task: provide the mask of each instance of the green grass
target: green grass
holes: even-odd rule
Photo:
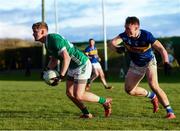
[[[176,113],[177,119],[173,120],[168,120],[164,118],[166,113],[162,106],[160,106],[160,110],[157,114],[152,113],[152,106],[150,102],[147,98],[141,97],[133,97],[128,95],[124,92],[123,85],[123,80],[116,79],[110,82],[115,88],[111,92],[104,89],[101,83],[97,81],[93,83],[92,92],[101,96],[109,97],[113,97],[113,112],[111,118],[104,118],[103,109],[101,105],[97,103],[85,103],[88,107],[90,112],[96,116],[92,119],[79,119],[79,116],[81,113],[67,97],[65,94],[65,82],[60,83],[58,87],[52,88],[47,85],[41,81],[38,81],[38,76],[33,74],[32,78],[24,77],[22,73],[14,73],[10,75],[7,73],[4,74],[0,74],[0,129],[15,130],[25,130],[29,129],[34,130],[64,130],[68,129],[71,130],[138,130],[180,130],[180,88],[180,82],[177,81],[177,77],[180,78],[178,74],[167,78],[162,76],[160,80],[160,85],[168,95],[171,105]],[[140,85],[148,89],[149,89],[147,84],[144,80]],[[166,82],[166,80],[171,81],[171,82]],[[175,82],[173,82],[174,78]]]

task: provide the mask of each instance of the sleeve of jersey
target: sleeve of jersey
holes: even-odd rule
[[[55,49],[58,53],[58,54],[62,52],[64,52],[62,51],[66,49],[64,42],[65,42],[63,39],[55,38],[53,40],[53,45],[54,51]]]
[[[122,33],[120,33],[119,36],[121,38],[123,38],[125,34],[124,32]]]
[[[147,37],[148,38],[148,42],[152,45],[156,40],[156,38],[151,34],[153,33],[148,32]]]
[[[88,55],[89,55],[89,48],[87,47],[84,51],[85,54]]]

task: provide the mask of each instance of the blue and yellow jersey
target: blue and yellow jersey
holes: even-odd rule
[[[149,32],[145,30],[140,29],[142,30],[140,30],[140,35],[139,37],[135,39],[127,36],[128,35],[124,32],[118,35],[122,38],[122,39],[127,50],[132,61],[137,65],[141,67],[146,65],[154,56],[154,54],[152,50],[152,45],[156,40],[153,35]]]
[[[95,46],[93,47],[88,46],[88,48],[87,46],[84,52],[85,52],[85,53],[89,58],[92,64],[93,63],[97,63],[98,61],[98,52],[96,47]]]

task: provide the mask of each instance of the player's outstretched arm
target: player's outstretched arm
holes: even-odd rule
[[[152,45],[154,49],[158,51],[160,53],[163,60],[163,63],[169,63],[168,54],[166,50],[161,43],[157,40],[152,44],[154,45]]]
[[[125,47],[124,46],[120,46],[118,45],[122,42],[122,38],[121,40],[120,36],[116,36],[116,37],[109,41],[108,43],[108,47],[112,50],[118,52],[116,53],[121,53],[125,51]]]
[[[171,65],[169,63],[168,54],[166,50],[161,43],[157,40],[156,40],[153,45],[153,49],[154,48],[160,53],[163,60],[164,67],[164,71],[167,72],[169,72],[171,69]]]

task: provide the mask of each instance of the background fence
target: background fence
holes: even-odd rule
[[[16,42],[16,43],[21,42],[22,47],[17,44],[13,44],[14,47],[10,46],[11,41],[13,43],[14,41],[15,40],[11,40],[3,44],[1,40],[0,51],[0,70],[7,70],[24,69],[28,67],[29,66],[34,69],[40,69],[42,65],[41,66],[42,58],[42,47],[38,45],[38,47],[34,42],[24,41],[23,39],[23,43],[21,40],[17,41]],[[169,53],[173,55],[176,61],[176,63],[180,63],[180,37],[172,37],[170,38],[159,38],[159,39],[163,44],[166,48]],[[116,53],[109,50],[108,51],[108,64],[111,71],[115,70],[116,71],[121,67],[126,68],[128,64],[128,57],[126,53],[120,55]],[[95,43],[98,49],[99,55],[100,56],[102,61],[101,60],[102,67],[104,64],[104,54],[103,43],[104,42],[100,41]],[[87,42],[83,42],[81,43],[74,43],[74,45],[78,47],[80,50],[84,50],[85,48],[88,44]],[[160,55],[156,51],[157,61],[158,59],[158,64],[161,65],[161,59]],[[32,45],[30,46],[24,47],[23,44]],[[2,45],[6,45],[6,43],[8,43],[8,47]],[[48,60],[48,55],[47,58]]]

